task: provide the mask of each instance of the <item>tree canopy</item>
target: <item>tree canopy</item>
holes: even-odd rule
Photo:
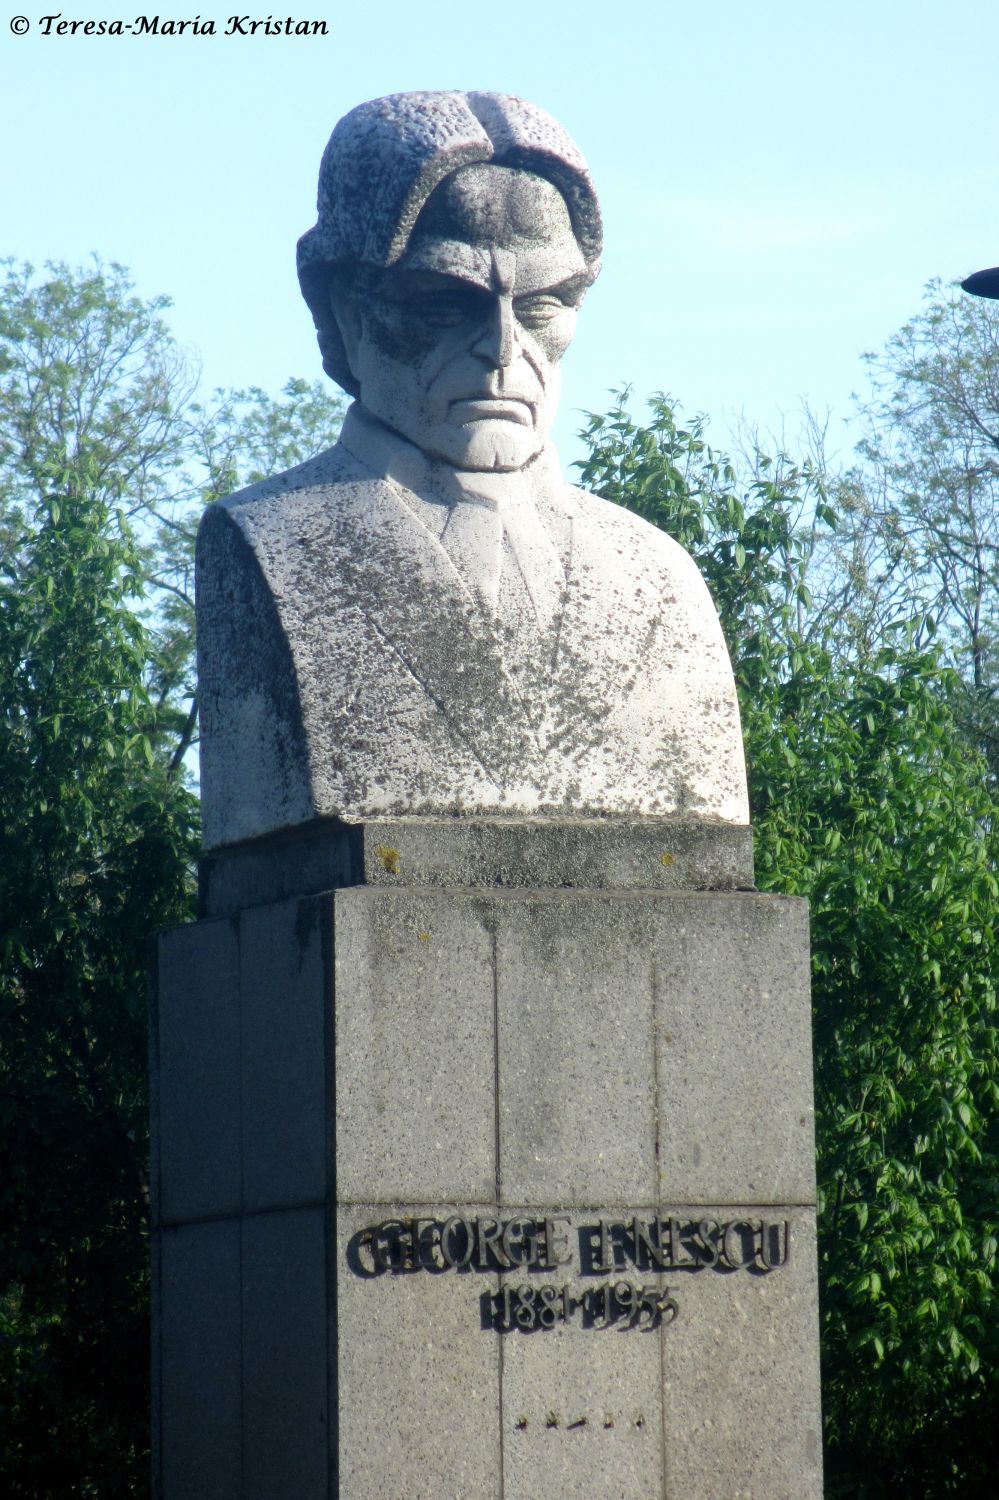
[[[741,482],[732,463],[708,448],[703,419],[683,426],[677,405],[659,396],[645,424],[633,420],[622,397],[608,415],[589,418],[583,481],[671,532],[691,551],[712,587],[733,657],[744,720],[758,887],[806,897],[811,905],[823,1376],[828,1494],[854,1497],[991,1494],[994,1485],[999,1347],[997,1240],[999,1220],[999,1035],[996,1028],[997,799],[974,725],[962,712],[963,686],[950,644],[927,642],[925,596],[905,596],[874,625],[814,603],[808,582],[821,569],[822,604],[842,591],[828,575],[840,517],[831,498],[846,482],[780,456],[756,462]]]
[[[899,616],[932,620],[944,655],[957,673],[951,685],[956,715],[989,757],[993,776],[999,772],[999,403],[999,322],[992,304],[932,281],[927,287],[922,310],[890,338],[882,351],[865,355],[871,390],[858,408],[865,432],[857,464],[838,480],[849,564],[841,570],[844,603],[865,635],[875,640],[888,621]]]
[[[923,310],[870,364],[875,380],[858,461],[843,473],[780,451],[733,462],[709,446],[706,425],[660,395],[638,421],[625,393],[586,426],[582,483],[675,535],[702,567],[721,614],[739,685],[750,776],[758,885],[808,898],[812,912],[823,1361],[829,1495],[869,1497],[992,1494],[997,1459],[999,1076],[996,1030],[997,788],[999,325],[993,312],[934,285]],[[196,741],[192,545],[200,509],[236,487],[302,460],[334,440],[342,409],[321,384],[292,379],[276,400],[257,388],[207,394],[168,331],[166,299],[141,300],[121,266],[49,267],[40,275],[8,262],[0,295],[0,870],[0,1477],[10,1495],[115,1497],[147,1492],[147,1188],[145,940],[154,929],[190,918],[199,821],[188,753]]]
[[[338,404],[304,382],[291,382],[277,402],[255,389],[196,400],[197,382],[164,323],[165,299],[139,300],[121,267],[48,268],[44,277],[8,263],[0,301],[0,910],[0,1473],[7,1494],[36,1497],[136,1495],[148,1489],[148,1111],[145,950],[151,932],[193,917],[193,872],[198,850],[198,807],[183,760],[194,736],[193,538],[202,505],[275,464],[297,461],[336,436]]]

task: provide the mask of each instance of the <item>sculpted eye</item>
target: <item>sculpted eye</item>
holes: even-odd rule
[[[545,326],[560,314],[566,311],[566,306],[560,297],[551,293],[540,293],[515,299],[514,306],[518,321],[527,328],[540,328]]]
[[[471,289],[450,289],[423,295],[415,302],[410,304],[411,310],[428,326],[441,328],[455,326],[463,322],[481,317],[484,311],[484,298]]]

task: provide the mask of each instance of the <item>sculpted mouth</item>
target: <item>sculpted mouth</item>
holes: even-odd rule
[[[479,396],[453,401],[450,405],[451,418],[462,425],[485,420],[495,420],[511,422],[526,426],[533,426],[533,409],[527,401],[507,396]]]

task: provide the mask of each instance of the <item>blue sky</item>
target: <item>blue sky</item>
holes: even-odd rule
[[[313,220],[318,159],[335,120],[365,97],[411,88],[491,88],[523,95],[545,106],[574,134],[591,164],[606,218],[605,270],[588,300],[566,363],[559,440],[565,461],[577,455],[575,409],[605,409],[610,387],[629,381],[640,396],[662,388],[710,416],[719,442],[739,415],[765,429],[796,428],[800,400],[832,413],[833,448],[849,451],[849,393],[863,384],[860,351],[877,347],[919,306],[923,284],[999,262],[999,5],[892,0],[678,4],[455,0],[347,6],[308,0],[293,16],[327,21],[328,37],[40,35],[39,19],[61,1],[11,0],[0,21],[0,251],[18,258],[84,260],[92,250],[130,266],[142,294],[169,293],[177,337],[200,351],[208,384],[256,384],[276,392],[288,376],[320,374],[311,324],[293,274],[295,239]],[[64,0],[62,19],[212,18],[221,33],[233,5],[148,9]],[[9,20],[20,13],[32,24],[26,36],[12,35]]]

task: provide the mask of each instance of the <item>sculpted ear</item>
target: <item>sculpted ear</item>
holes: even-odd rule
[[[348,365],[352,373],[356,375],[357,365],[356,356],[362,333],[362,317],[358,298],[352,291],[342,287],[333,286],[330,293],[330,308],[340,332]]]

